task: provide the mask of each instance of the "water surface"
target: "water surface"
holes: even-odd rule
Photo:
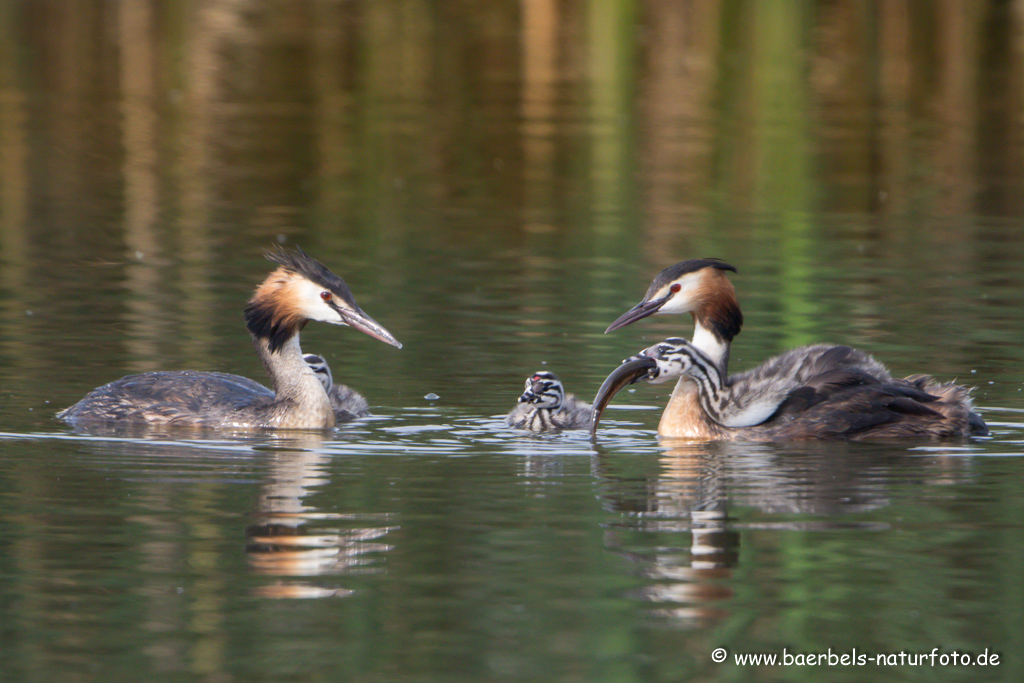
[[[1024,398],[1024,258],[1017,18],[1004,3],[976,3],[956,13],[892,4],[555,3],[536,1],[479,6],[421,2],[135,3],[90,8],[73,2],[5,4],[0,11],[0,613],[0,680],[339,681],[1020,680],[1024,674]],[[829,341],[867,349],[899,375],[925,372],[971,385],[992,437],[942,443],[708,444],[659,440],[654,431],[670,388],[646,386],[618,395],[595,441],[580,432],[533,436],[503,428],[526,375],[547,368],[587,400],[621,359],[665,337],[690,333],[689,320],[660,315],[606,336],[604,327],[639,300],[655,272],[681,259],[708,256],[730,261],[746,320],[731,365],[742,370],[797,344]],[[346,279],[362,307],[406,344],[398,351],[348,329],[310,324],[301,341],[369,399],[374,415],[325,434],[75,431],[52,416],[93,387],[129,373],[162,369],[224,370],[265,381],[241,322],[246,298],[269,270],[263,249],[298,243]],[[732,654],[849,652],[996,652],[999,666],[739,667]]]

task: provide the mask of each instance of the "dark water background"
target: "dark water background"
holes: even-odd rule
[[[2,2],[0,7],[0,681],[336,681],[1022,680],[1024,676],[1024,127],[1024,14],[1011,2],[505,2],[346,1]],[[501,426],[530,372],[550,368],[587,399],[620,359],[665,336],[690,333],[689,321],[664,316],[603,336],[606,325],[640,298],[654,272],[686,257],[729,260],[747,321],[731,363],[741,370],[794,345],[827,340],[868,349],[898,374],[925,372],[971,384],[993,437],[953,443],[703,444],[660,441],[654,435],[666,385],[620,394],[595,443],[579,433],[531,437]],[[329,434],[77,434],[52,416],[93,387],[134,371],[193,368],[264,378],[240,319],[246,298],[270,268],[261,251],[276,243],[299,244],[345,278],[364,309],[406,344],[400,351],[343,328],[307,326],[302,347],[326,355],[337,377],[367,395],[375,415]],[[929,652],[999,653],[999,666],[737,667],[732,653]],[[730,651],[728,663],[711,662],[714,647]]]

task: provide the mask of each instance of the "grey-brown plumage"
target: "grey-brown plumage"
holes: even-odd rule
[[[316,354],[307,353],[302,357],[321,382],[329,398],[338,423],[350,421],[369,414],[369,406],[365,398],[357,392],[346,385],[334,383],[332,374],[329,366],[324,358]]]
[[[724,378],[713,361],[685,339],[671,338],[630,358],[609,376],[595,400],[595,427],[612,396],[623,387],[640,380],[658,383],[688,377],[697,392],[699,410],[692,417],[687,436],[720,440],[873,439],[914,436],[941,437],[963,436],[984,430],[984,423],[970,412],[969,390],[957,385],[939,383],[924,375],[895,380],[880,363],[866,354],[844,346],[816,345],[797,349],[773,358],[754,370]]]
[[[245,320],[257,353],[272,380],[274,392],[247,378],[216,372],[176,371],[147,373],[129,376],[94,389],[77,403],[56,415],[72,423],[110,422],[220,428],[324,429],[336,425],[336,414],[331,401],[320,380],[303,359],[299,343],[299,332],[309,320],[345,325],[400,348],[401,344],[386,330],[360,309],[346,283],[300,249],[292,251],[279,249],[266,255],[279,266],[258,286],[245,311]]]
[[[566,394],[563,385],[556,375],[550,372],[543,371],[532,374],[526,381],[524,393],[519,397],[517,405],[506,417],[506,423],[511,427],[536,432],[560,430],[584,429],[590,427],[591,406],[577,398],[572,394]]]
[[[743,320],[734,288],[725,273],[737,269],[713,258],[681,262],[657,274],[642,301],[609,325],[608,332],[654,314],[691,312],[696,326],[690,348],[700,353],[707,378],[720,377],[729,396],[719,395],[710,404],[706,381],[699,379],[700,369],[678,374],[679,379],[659,425],[659,434],[666,436],[727,439],[880,438],[907,436],[945,437],[988,434],[983,420],[974,412],[969,389],[952,383],[942,383],[922,374],[894,380],[886,368],[866,353],[843,346],[815,345],[791,350],[748,372],[728,376],[730,343],[741,328]],[[620,369],[610,375],[602,400],[629,381]]]

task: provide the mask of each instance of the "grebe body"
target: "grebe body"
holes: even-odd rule
[[[682,349],[678,339],[667,341],[678,353],[665,352],[687,370],[668,371],[675,366],[667,361],[659,377],[679,378],[657,429],[662,436],[718,439],[884,438],[906,436],[944,437],[988,434],[984,422],[973,410],[969,389],[952,383],[941,383],[923,374],[894,380],[887,369],[868,354],[845,346],[814,345],[791,350],[746,373],[728,376],[729,345],[741,329],[743,320],[734,288],[725,273],[737,269],[716,259],[700,259],[681,262],[658,273],[641,302],[614,321],[606,331],[614,330],[653,314],[691,312],[695,325],[693,339]],[[627,372],[620,367],[606,382],[621,387]],[[717,376],[721,391],[716,394],[710,390]],[[654,346],[643,353],[657,357]],[[696,360],[682,360],[680,354]],[[606,392],[599,399],[610,400]]]
[[[519,397],[517,405],[506,417],[507,425],[514,428],[537,432],[560,430],[584,429],[590,426],[592,409],[590,405],[571,394],[566,394],[562,383],[556,375],[550,372],[543,371],[535,373],[526,379],[524,393]]]
[[[787,352],[750,371],[725,378],[714,362],[684,338],[670,338],[624,361],[606,380],[594,401],[594,430],[611,397],[625,386],[641,380],[656,384],[676,379],[691,392],[671,417],[672,436],[714,440],[874,439],[915,436],[956,437],[984,431],[984,423],[970,411],[969,390],[953,383],[940,383],[924,375],[895,380],[883,366],[866,354],[845,346],[814,345]]]
[[[303,355],[304,360],[320,381],[326,392],[331,403],[337,422],[346,422],[369,414],[369,404],[363,396],[346,385],[333,383],[333,377],[329,365],[323,357],[316,354],[308,353]]]
[[[247,378],[218,372],[177,371],[155,372],[129,376],[94,389],[77,403],[56,415],[70,423],[111,422],[222,428],[324,429],[336,425],[336,413],[320,379],[303,358],[299,343],[299,332],[309,320],[350,326],[374,338],[400,348],[401,344],[385,329],[360,309],[345,282],[299,248],[292,251],[280,249],[267,253],[267,258],[279,266],[257,288],[245,310],[245,320],[257,353],[272,381],[274,392]]]

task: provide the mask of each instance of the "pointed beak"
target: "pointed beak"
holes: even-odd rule
[[[615,320],[604,332],[607,333],[618,329],[644,318],[654,314],[668,301],[669,295],[661,298],[649,301],[643,301],[638,304]]]
[[[350,310],[338,308],[339,311],[346,324],[378,340],[394,346],[398,348],[402,348],[402,344],[387,330],[381,325],[360,310]]]
[[[657,361],[650,357],[643,357],[638,359],[629,361],[621,364],[607,377],[601,386],[593,402],[593,413],[590,434],[594,437],[601,416],[604,410],[608,406],[612,399],[620,390],[646,376],[651,369],[657,366]]]

